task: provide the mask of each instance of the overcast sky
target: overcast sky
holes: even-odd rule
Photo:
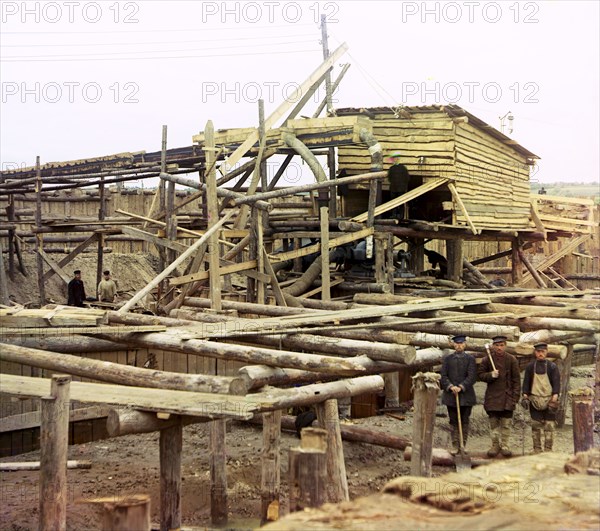
[[[76,1],[56,2],[2,2],[1,67],[2,93],[0,140],[2,168],[34,164],[38,154],[43,162],[75,159],[129,151],[159,151],[162,124],[168,125],[169,147],[190,146],[192,135],[203,130],[207,119],[212,119],[216,128],[255,126],[258,97],[264,98],[267,116],[322,62],[319,15],[327,15],[330,50],[346,41],[350,50],[337,62],[334,77],[343,62],[352,65],[334,97],[336,107],[387,106],[456,103],[499,129],[500,117],[512,112],[514,131],[510,136],[542,158],[532,181],[599,181],[599,1],[404,2],[350,1],[322,2],[154,2]],[[317,104],[311,99],[303,114],[311,116]]]

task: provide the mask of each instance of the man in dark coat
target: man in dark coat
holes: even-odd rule
[[[482,359],[478,369],[479,380],[488,383],[484,400],[484,408],[489,417],[492,446],[487,453],[489,457],[495,457],[500,453],[507,458],[513,454],[509,447],[513,412],[519,400],[520,390],[520,371],[516,358],[505,351],[507,338],[503,336],[493,337],[492,352]]]
[[[83,281],[81,279],[81,271],[77,269],[74,273],[74,278],[69,282],[68,287],[68,300],[67,304],[71,306],[84,307],[83,301],[84,302],[86,298]]]
[[[556,364],[547,360],[548,347],[546,343],[536,343],[534,347],[535,360],[526,367],[523,382],[523,402],[525,406],[529,406],[532,424],[533,452],[538,453],[542,452],[541,439],[541,432],[544,431],[544,451],[552,451],[554,430],[560,390],[560,373]]]
[[[469,430],[469,421],[472,408],[476,403],[476,397],[473,387],[477,377],[475,358],[465,352],[466,342],[466,336],[461,335],[452,337],[453,346],[456,351],[443,359],[441,372],[442,404],[447,406],[451,431],[453,451],[455,455],[459,449],[458,414],[456,400],[457,395],[459,399],[464,443],[466,447]]]

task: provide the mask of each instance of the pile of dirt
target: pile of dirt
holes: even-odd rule
[[[158,273],[158,260],[155,255],[141,253],[133,254],[107,253],[103,260],[103,269],[111,270],[111,276],[117,283],[121,300],[126,300],[150,282]],[[27,273],[25,277],[17,267],[14,280],[7,275],[9,295],[12,301],[31,307],[39,307],[39,293],[37,279],[37,267],[36,254],[32,252],[22,254]],[[96,297],[96,280],[97,258],[95,253],[87,254],[83,253],[78,256],[63,269],[69,276],[76,270],[81,270],[87,297]],[[46,299],[48,303],[65,304],[67,300],[67,286],[57,275],[53,275],[45,284]],[[52,258],[58,263],[63,256],[59,254],[53,254]],[[46,265],[44,271],[49,270]]]

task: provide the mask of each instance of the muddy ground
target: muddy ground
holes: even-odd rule
[[[90,470],[68,470],[68,530],[99,530],[99,508],[79,503],[81,499],[138,493],[151,494],[153,522],[158,522],[159,463],[157,434],[143,434],[76,445],[69,447],[69,459],[91,460],[93,465]],[[259,428],[230,420],[227,435],[228,491],[230,514],[229,528],[247,529],[257,526],[260,507],[260,460],[262,436]],[[183,484],[183,526],[210,526],[210,488],[208,454],[208,424],[184,427]],[[410,473],[410,463],[405,461],[401,451],[366,444],[343,442],[351,499],[377,492],[392,478]],[[38,529],[38,472],[11,472],[2,474],[0,488],[0,529],[14,531]],[[412,413],[408,411],[403,420],[382,416],[354,420],[353,424],[407,437],[412,437]],[[489,446],[487,419],[481,406],[475,406],[471,420],[472,432],[467,449],[473,452],[484,452]],[[282,437],[281,462],[281,486],[282,513],[287,512],[287,496],[288,448],[299,444],[295,434],[285,432]],[[526,454],[531,453],[531,429],[520,421],[520,410],[515,417],[512,445],[515,455]],[[573,449],[571,416],[568,410],[566,425],[556,432],[555,451],[571,453]],[[448,447],[447,417],[443,416],[444,408],[440,406],[436,420],[435,447]],[[593,367],[573,368],[572,389],[592,384]],[[6,458],[1,461],[39,461],[39,451],[15,457]],[[434,475],[439,476],[452,469],[434,466]],[[479,382],[476,387],[480,400],[485,387]]]

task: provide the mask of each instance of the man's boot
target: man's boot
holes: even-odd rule
[[[512,452],[509,447],[509,443],[510,439],[512,419],[510,418],[501,418],[501,454],[505,457],[512,457]]]
[[[489,417],[491,439],[492,443],[491,448],[487,451],[487,455],[492,458],[497,456],[500,451],[500,444],[499,440],[500,436],[500,418],[494,417]]]
[[[452,448],[449,452],[453,455],[457,455],[459,452],[459,435],[458,426],[454,425],[451,425],[451,440]]]
[[[544,421],[544,431],[545,439],[544,450],[547,452],[551,452],[553,448],[553,438],[555,425],[554,421]]]
[[[542,434],[542,428],[544,427],[544,423],[537,421],[532,421],[532,427],[533,449],[533,453],[538,454],[542,452],[542,444],[541,440]]]

